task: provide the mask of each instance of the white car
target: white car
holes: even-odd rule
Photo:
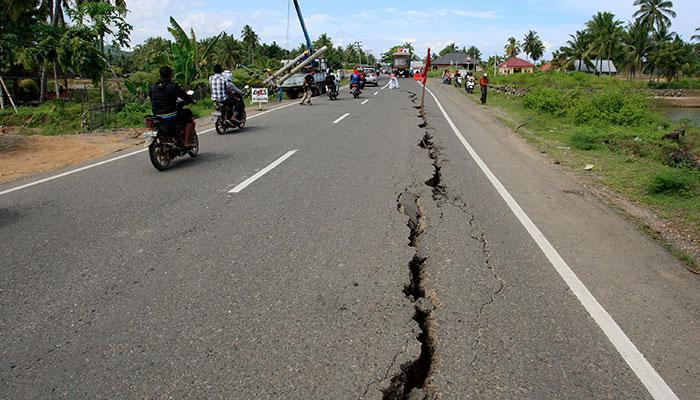
[[[372,68],[364,68],[363,71],[365,75],[365,84],[368,85],[372,85],[376,87],[378,86],[378,78],[376,73],[374,69]]]

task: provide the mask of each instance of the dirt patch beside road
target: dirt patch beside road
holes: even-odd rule
[[[19,135],[11,128],[3,128],[0,132],[0,184],[13,181],[22,177],[48,172],[78,164],[89,160],[135,147],[144,142],[141,136],[143,129],[123,129],[111,132],[56,136],[28,135]]]

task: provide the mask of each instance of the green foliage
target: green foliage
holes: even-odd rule
[[[599,131],[589,127],[581,128],[575,131],[570,137],[569,142],[571,146],[577,149],[586,151],[596,149],[602,148],[606,136]]]
[[[655,175],[647,184],[647,189],[650,194],[657,195],[665,195],[687,197],[692,197],[698,194],[693,191],[693,186],[697,184],[700,180],[700,175],[698,172],[689,174],[681,170],[665,170]]]
[[[623,126],[658,125],[661,121],[660,117],[651,112],[648,99],[644,94],[626,92],[617,88],[611,88],[598,93],[577,95],[578,100],[574,102],[568,114],[577,125],[589,124],[598,126],[613,125]]]
[[[185,88],[189,88],[193,81],[197,79],[202,71],[208,56],[211,52],[221,36],[221,34],[213,38],[204,50],[200,51],[194,30],[191,30],[191,37],[188,37],[186,33],[174,18],[170,17],[170,26],[168,30],[173,36],[175,40],[171,48],[172,49],[174,78],[179,83]]]
[[[549,114],[555,116],[560,116],[564,115],[570,106],[570,97],[562,91],[545,87],[540,87],[526,94],[523,99],[523,104],[525,108],[534,110],[544,114]]]

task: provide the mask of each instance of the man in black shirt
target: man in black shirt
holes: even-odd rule
[[[314,75],[315,71],[312,69],[310,69],[304,79],[303,90],[304,88],[304,95],[300,103],[300,105],[306,104],[311,105],[311,99],[313,94],[312,87],[315,83],[315,79]]]
[[[154,115],[165,121],[170,120],[179,126],[184,127],[184,142],[186,147],[194,147],[190,140],[194,128],[193,115],[191,111],[187,109],[182,109],[178,110],[177,103],[178,98],[182,99],[186,104],[191,104],[195,102],[193,98],[186,93],[181,87],[172,81],[172,68],[165,66],[160,69],[160,80],[151,86],[149,94],[152,105],[152,111]]]

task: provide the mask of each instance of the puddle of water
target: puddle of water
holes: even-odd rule
[[[688,122],[696,127],[700,127],[700,107],[658,107],[657,109],[662,113],[670,118],[673,122]]]

